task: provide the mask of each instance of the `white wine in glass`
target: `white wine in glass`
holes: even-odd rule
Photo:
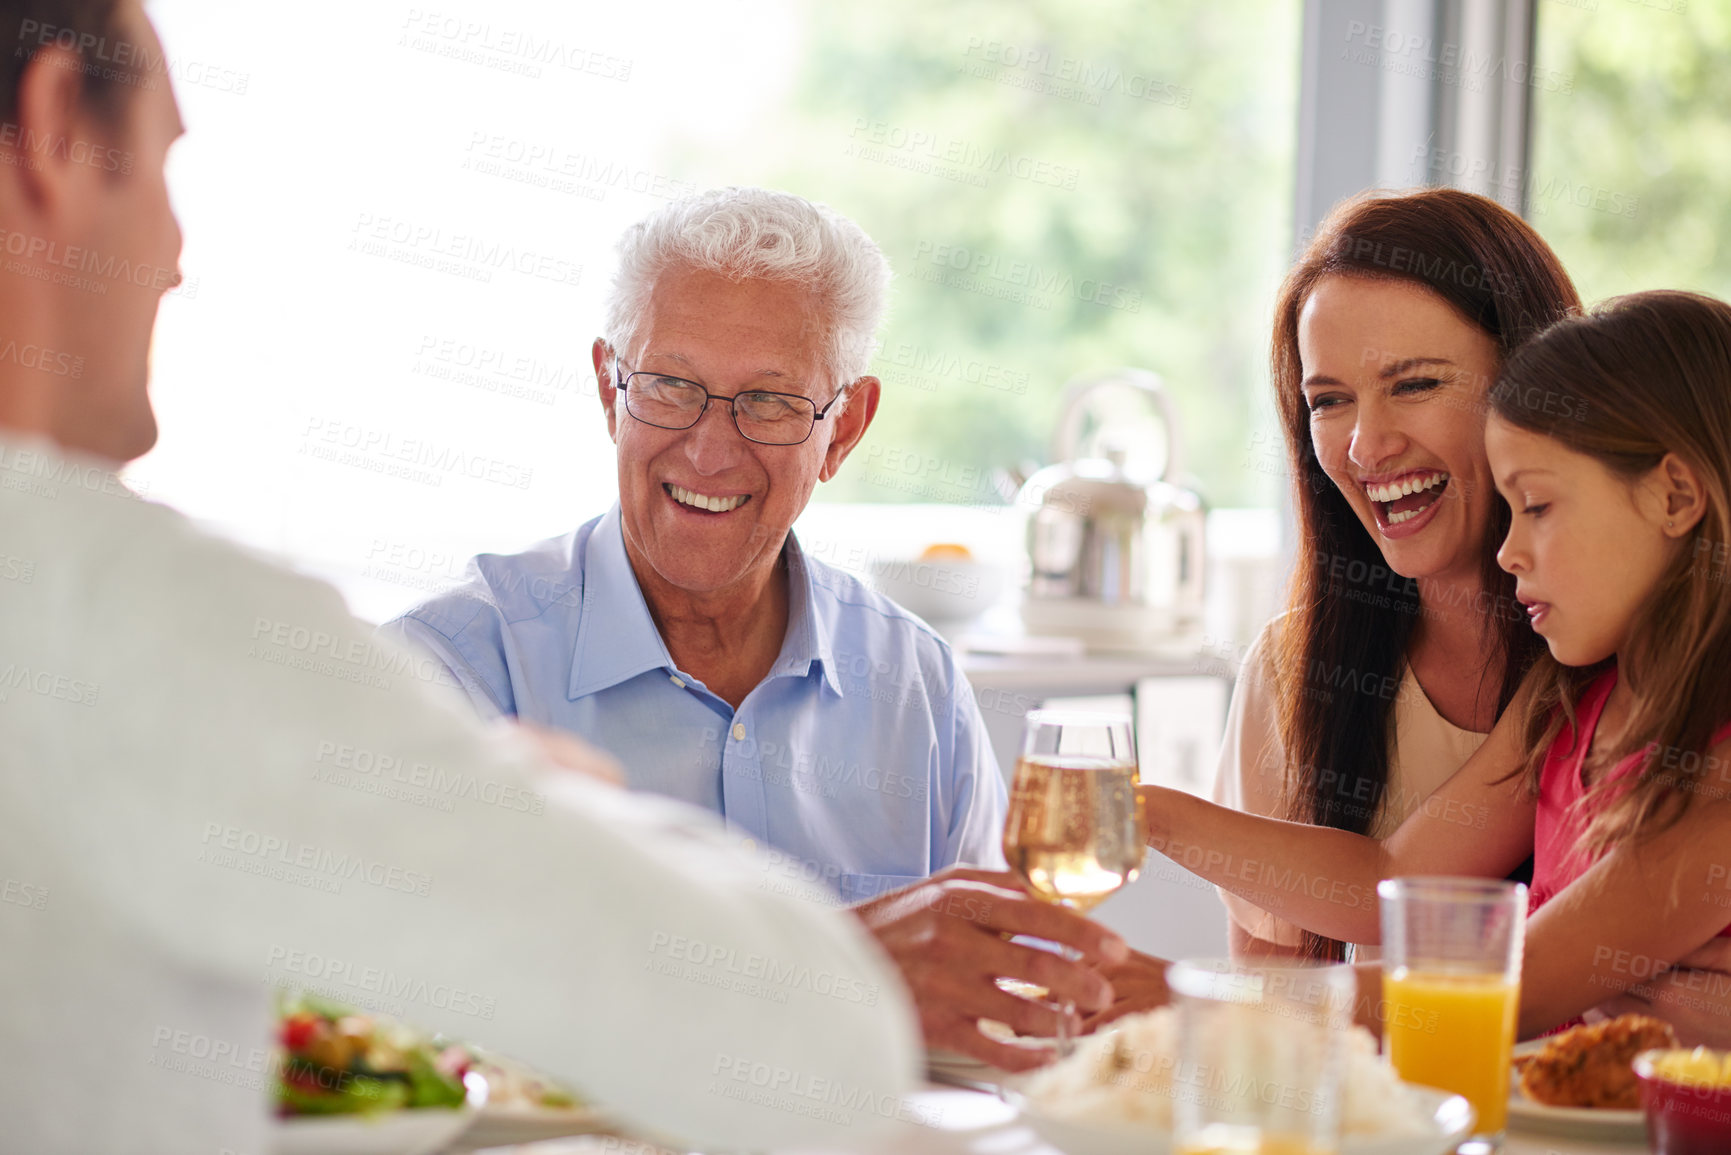
[[[1138,767],[1128,717],[1062,710],[1035,710],[1025,720],[1023,745],[1012,783],[1003,844],[1006,861],[1037,897],[1084,913],[1137,876],[1146,853],[1137,791]],[[1074,1006],[1066,1003],[1060,1011],[1059,1052],[1068,1052],[1065,1023]],[[1006,989],[1016,990],[1026,985],[1004,981]]]
[[[1040,898],[1086,913],[1137,875],[1143,860],[1144,844],[1136,809],[1136,768],[1129,764],[1086,755],[1024,755],[1018,762],[1007,821],[1004,848],[1010,866]]]

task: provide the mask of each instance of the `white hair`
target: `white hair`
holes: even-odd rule
[[[878,246],[857,224],[828,208],[792,194],[755,187],[727,187],[677,199],[629,228],[618,243],[619,260],[605,314],[605,340],[621,356],[630,348],[643,319],[658,278],[670,269],[714,272],[735,281],[757,278],[788,284],[810,292],[825,327],[824,367],[842,387],[866,374],[884,312],[891,269]]]

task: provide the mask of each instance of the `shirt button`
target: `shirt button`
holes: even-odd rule
[[[673,675],[669,677],[671,681],[676,687],[685,688],[686,684],[681,678],[676,675]]]
[[[744,741],[746,733],[745,728],[742,723],[736,722],[732,728],[731,733],[734,740]]]

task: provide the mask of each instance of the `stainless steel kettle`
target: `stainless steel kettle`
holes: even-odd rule
[[[1143,650],[1176,640],[1200,628],[1203,609],[1205,562],[1205,511],[1199,495],[1176,484],[1183,468],[1177,413],[1157,374],[1143,369],[1123,368],[1072,380],[1067,386],[1053,448],[1055,463],[1037,471],[1022,484],[1016,501],[1030,510],[1027,541],[1031,568],[1023,602],[1024,624],[1033,633],[1074,635],[1098,649]],[[1139,392],[1160,416],[1165,445],[1156,476],[1126,468],[1131,448],[1105,421],[1094,432],[1092,456],[1078,457],[1091,404],[1108,389]]]

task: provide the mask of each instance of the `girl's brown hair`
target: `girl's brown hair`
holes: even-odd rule
[[[1504,361],[1528,337],[1581,308],[1577,293],[1554,253],[1528,224],[1490,199],[1452,189],[1432,189],[1397,195],[1375,195],[1344,203],[1331,214],[1283,284],[1276,309],[1270,364],[1279,414],[1291,462],[1299,538],[1285,615],[1274,634],[1271,661],[1285,761],[1284,818],[1363,833],[1371,829],[1387,786],[1394,696],[1359,689],[1398,684],[1408,639],[1421,604],[1416,581],[1392,578],[1379,548],[1314,454],[1298,342],[1299,315],[1318,281],[1332,275],[1401,280],[1427,289],[1494,340]],[[1496,565],[1495,553],[1509,525],[1506,505],[1496,500],[1483,546],[1483,587],[1500,643],[1501,660],[1482,674],[1497,681],[1498,712],[1505,708],[1526,668],[1543,648],[1514,601],[1514,580]],[[1343,944],[1305,932],[1305,953],[1322,958],[1343,958]],[[1331,583],[1331,570],[1362,586],[1357,592]]]
[[[1640,609],[1618,656],[1619,674],[1636,694],[1631,716],[1618,747],[1595,752],[1594,768],[1609,767],[1631,754],[1645,754],[1640,774],[1614,782],[1601,773],[1583,803],[1593,815],[1583,849],[1596,853],[1629,836],[1650,837],[1677,820],[1697,794],[1725,793],[1731,774],[1720,773],[1717,787],[1707,782],[1712,731],[1731,718],[1731,535],[1731,304],[1693,293],[1657,291],[1624,296],[1549,329],[1509,360],[1490,397],[1493,415],[1519,428],[1542,434],[1633,482],[1673,453],[1694,470],[1706,496],[1706,511]],[[1583,668],[1566,667],[1546,653],[1532,670],[1534,692],[1524,718],[1526,783],[1536,794],[1545,754],[1566,723],[1573,732],[1576,706],[1588,682],[1609,663]]]

